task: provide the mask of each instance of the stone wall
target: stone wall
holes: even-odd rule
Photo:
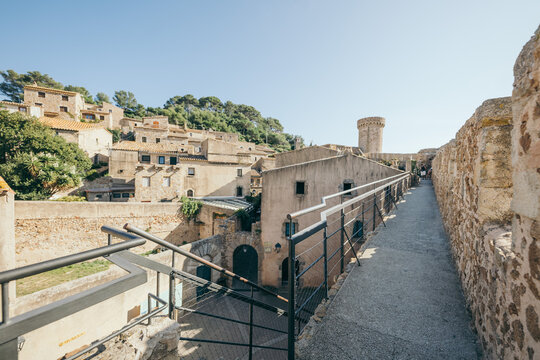
[[[456,134],[456,138],[439,150],[433,162],[433,181],[442,216],[466,298],[471,310],[474,323],[487,358],[515,359],[538,358],[540,354],[540,328],[538,318],[540,311],[540,252],[537,244],[540,234],[540,159],[540,99],[538,87],[540,80],[540,45],[537,34],[524,48],[518,59],[514,70],[516,79],[512,98],[500,98],[486,101]]]
[[[129,321],[147,312],[147,293],[156,294],[157,273],[147,269],[147,282],[118,295],[45,326],[25,334],[25,346],[19,355],[20,359],[35,359],[35,354],[46,354],[52,358],[58,358],[67,353],[74,353],[96,340],[100,339],[121,328]],[[112,264],[108,270],[81,278],[14,299],[10,311],[12,317],[79,293],[125,275],[125,271]],[[180,246],[184,250],[209,260],[220,266],[224,265],[222,259],[224,235],[219,235]],[[196,275],[197,269],[201,264],[176,253],[175,258],[175,268]],[[176,299],[178,305],[195,296],[196,287],[178,281],[176,288],[176,297],[181,293],[181,298]],[[148,259],[170,266],[172,261],[172,251],[166,251],[149,255]],[[160,274],[160,291],[157,295],[162,299],[168,299],[168,274]],[[106,346],[105,354],[117,355],[115,350],[120,344],[112,339]],[[136,354],[155,351],[154,347],[134,349],[125,345],[122,349],[132,351]],[[212,281],[218,281],[221,274],[212,270]],[[170,343],[167,353],[176,349],[176,343]],[[158,330],[151,327],[142,326],[137,329]],[[233,243],[236,236],[233,232],[230,236]],[[119,338],[129,337],[129,333]],[[152,321],[159,322],[158,317]],[[97,359],[106,358],[99,355]]]
[[[118,203],[84,202],[28,201],[16,201],[15,208],[15,236],[16,266],[22,266],[106,245],[108,237],[100,231],[101,226],[106,225],[122,228],[124,224],[129,223],[178,245],[195,241],[213,235],[215,231],[215,214],[230,216],[233,211],[204,205],[196,220],[186,221],[180,210],[181,203]],[[156,244],[148,242],[140,248],[135,249],[136,254],[154,249]]]
[[[496,351],[492,346],[499,342],[509,342],[512,337],[508,322],[503,326],[503,312],[510,305],[506,300],[502,301],[500,295],[508,285],[503,269],[511,270],[513,257],[509,254],[512,186],[510,148],[511,116],[511,99],[507,97],[485,101],[458,132],[455,139],[441,148],[433,161],[433,180],[444,224],[449,237],[454,258],[480,339],[488,356]]]

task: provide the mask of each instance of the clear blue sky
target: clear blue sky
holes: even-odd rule
[[[191,93],[198,97],[213,95],[221,99],[255,106],[263,115],[279,118],[287,132],[302,135],[307,142],[355,145],[357,141],[356,119],[367,116],[383,116],[387,118],[382,149],[386,152],[413,152],[426,147],[437,147],[447,142],[485,99],[511,95],[513,79],[512,68],[519,51],[540,24],[540,0],[444,1],[433,0],[415,1],[252,1],[12,1],[2,3],[0,70],[13,69],[18,72],[39,70],[66,84],[85,86],[93,93],[103,91],[111,96],[115,90],[125,89],[134,92],[138,101],[147,106],[161,106],[169,97]]]

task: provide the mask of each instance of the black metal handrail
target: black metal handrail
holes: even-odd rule
[[[328,298],[329,276],[328,263],[340,252],[339,263],[335,264],[331,270],[339,266],[340,274],[344,272],[345,258],[350,251],[352,253],[351,258],[355,258],[357,265],[361,265],[358,255],[354,248],[360,241],[364,241],[366,234],[366,224],[372,221],[372,231],[376,231],[377,217],[385,227],[384,216],[392,207],[397,208],[397,198],[402,197],[404,189],[410,185],[409,179],[410,173],[402,173],[351,189],[323,197],[320,204],[288,214],[289,228],[293,230],[293,219],[321,209],[320,220],[306,227],[297,233],[290,233],[288,237],[289,246],[288,269],[289,300],[288,307],[288,360],[295,360],[294,346],[296,338],[300,331],[300,324],[308,321],[302,313],[313,315],[315,306],[314,302],[318,301],[317,294],[322,294],[322,298]],[[310,263],[304,264],[304,268],[296,274],[296,263],[298,259],[296,255],[296,247],[305,240],[322,232],[322,251],[311,256]],[[296,291],[302,277],[307,273],[315,270],[315,266],[322,262],[321,282],[316,284],[305,294],[297,299]],[[327,208],[326,200],[342,195],[350,194],[354,190],[369,188],[371,185],[372,189],[360,195],[344,201],[342,196],[341,203]],[[339,227],[327,234],[329,215],[339,215],[340,220]],[[339,233],[340,237],[337,248],[328,255],[328,241]],[[345,209],[359,212],[349,220],[345,221]],[[348,231],[347,226],[355,225],[361,218],[361,228]],[[365,216],[366,212],[372,212],[372,218],[366,222]],[[316,245],[312,245],[307,251],[312,251]],[[347,243],[349,250],[344,250]],[[335,220],[331,223],[334,227]],[[381,207],[377,203],[381,201]],[[366,203],[370,208],[366,209]]]
[[[174,268],[174,262],[173,260],[171,266],[151,260],[145,257],[128,252],[124,252],[119,255],[128,261],[139,266],[155,271],[157,274],[156,290],[159,294],[159,275],[162,274],[169,277],[169,316],[172,320],[178,315],[176,311],[183,311],[191,314],[209,318],[222,320],[228,322],[248,326],[250,335],[249,342],[245,343],[241,342],[234,342],[207,338],[182,336],[179,340],[194,342],[208,343],[220,345],[243,346],[248,347],[248,358],[252,360],[255,349],[261,349],[287,351],[285,347],[281,348],[254,344],[255,340],[253,334],[253,329],[259,329],[282,333],[287,331],[262,325],[255,324],[253,311],[255,307],[265,311],[269,314],[274,314],[276,319],[288,316],[287,311],[278,307],[254,298],[252,291],[260,286],[251,286],[252,282],[247,282],[251,290],[251,296],[194,275]],[[243,302],[249,306],[249,321],[240,321],[237,319],[222,316],[195,309],[189,308],[183,305],[176,305],[174,292],[175,286],[175,278],[182,281],[182,288],[189,286],[196,287],[201,290],[206,294],[211,293]],[[202,265],[210,264],[209,267],[223,273],[221,267],[203,259]],[[169,244],[173,249],[173,258],[177,247],[161,239],[157,238],[161,242],[157,243],[169,248],[162,243]],[[188,253],[188,258],[200,258],[192,253]],[[108,227],[103,227],[102,230],[108,233]],[[141,236],[145,236],[144,232],[141,231]],[[181,255],[185,252],[182,248],[181,250]],[[149,238],[155,236],[148,234]],[[272,298],[277,298],[273,294]]]
[[[125,224],[124,229],[140,236],[146,239],[156,243],[175,252],[209,267],[231,278],[242,282],[254,288],[285,302],[289,300],[273,292],[235,273],[202,258],[166,241],[166,240],[160,238],[134,226],[129,224]],[[102,227],[102,231],[108,232],[108,227]]]
[[[20,279],[70,265],[94,259],[105,256],[142,245],[147,241],[139,237],[128,234],[130,239],[123,242],[114,244],[69,255],[58,258],[37,263],[6,271],[0,273],[0,283],[4,283]]]
[[[150,299],[154,300],[158,303],[162,304],[162,306],[158,307],[151,311],[149,306],[148,313],[123,327],[119,330],[114,332],[108,336],[96,342],[64,360],[73,360],[85,354],[98,347],[117,336],[120,335],[134,327],[142,323],[147,320],[150,322],[152,317],[156,316],[168,307],[168,303],[153,294],[149,293],[148,296],[148,302],[150,305]]]

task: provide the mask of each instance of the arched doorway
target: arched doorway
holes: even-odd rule
[[[233,272],[255,283],[258,283],[258,255],[256,251],[252,246],[246,245],[240,245],[234,250],[233,257]],[[250,286],[247,285],[240,281],[233,279],[233,288],[240,290],[249,290]]]
[[[201,265],[196,268],[196,273],[197,277],[199,277],[205,280],[211,280],[211,268],[205,265]],[[207,286],[198,286],[196,289],[197,299],[198,299],[204,295],[208,290],[207,291]]]
[[[281,268],[282,275],[281,278],[281,282],[282,286],[286,286],[288,284],[289,272],[288,257],[282,261]],[[295,267],[295,275],[297,276],[299,272],[300,265],[298,260],[296,260]]]

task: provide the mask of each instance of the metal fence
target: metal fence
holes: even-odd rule
[[[148,271],[156,272],[156,293],[147,293],[148,309],[146,314],[131,321],[127,325],[68,358],[75,359],[85,355],[92,357],[91,352],[118,335],[165,312],[168,317],[181,323],[183,328],[179,344],[183,359],[294,359],[294,344],[297,337],[321,301],[328,297],[328,292],[351,259],[361,266],[358,252],[367,232],[374,230],[397,204],[398,200],[410,185],[410,174],[401,174],[324,197],[321,204],[287,215],[289,223],[288,299],[262,286],[129,224],[124,227],[128,232],[105,226],[101,230],[108,234],[108,245],[103,247],[0,273],[2,320],[0,324],[0,359],[17,359],[21,340],[23,335],[141,285],[147,281]],[[12,318],[9,317],[9,283],[19,279],[102,256],[129,273],[106,283]],[[147,239],[172,252],[170,266],[133,253],[129,249],[144,244]],[[320,220],[294,235],[294,219],[313,213],[320,215]],[[183,256],[200,264],[195,275],[178,270],[175,266],[176,256]],[[122,239],[120,243],[112,244],[112,238]],[[167,290],[164,297],[162,287]]]
[[[357,265],[361,265],[358,252],[368,232],[375,231],[377,225],[382,223],[385,227],[384,218],[397,204],[398,199],[403,196],[403,192],[410,186],[410,174],[401,174],[323,197],[321,204],[287,215],[290,229],[294,229],[293,221],[308,214],[320,213],[320,220],[307,227],[298,233],[289,235],[288,278],[289,297],[288,311],[290,315],[288,319],[288,360],[294,359],[294,344],[298,335],[314,313],[321,301],[328,298],[328,291],[345,269],[350,260],[354,260]],[[334,205],[329,205],[330,201],[339,202]]]
[[[285,359],[287,355],[287,313],[286,308],[288,300],[268,289],[151,234],[127,223],[124,228],[130,232],[154,242],[172,251],[173,255],[184,256],[199,263],[198,276],[174,269],[175,256],[171,256],[171,266],[158,267],[150,260],[127,254],[130,260],[141,266],[163,273],[169,273],[169,288],[176,288],[181,284],[181,299],[175,299],[173,293],[169,299],[170,309],[170,317],[179,321],[183,326],[180,347],[184,359],[254,359]],[[238,285],[234,286],[237,282],[243,285],[240,290]]]

